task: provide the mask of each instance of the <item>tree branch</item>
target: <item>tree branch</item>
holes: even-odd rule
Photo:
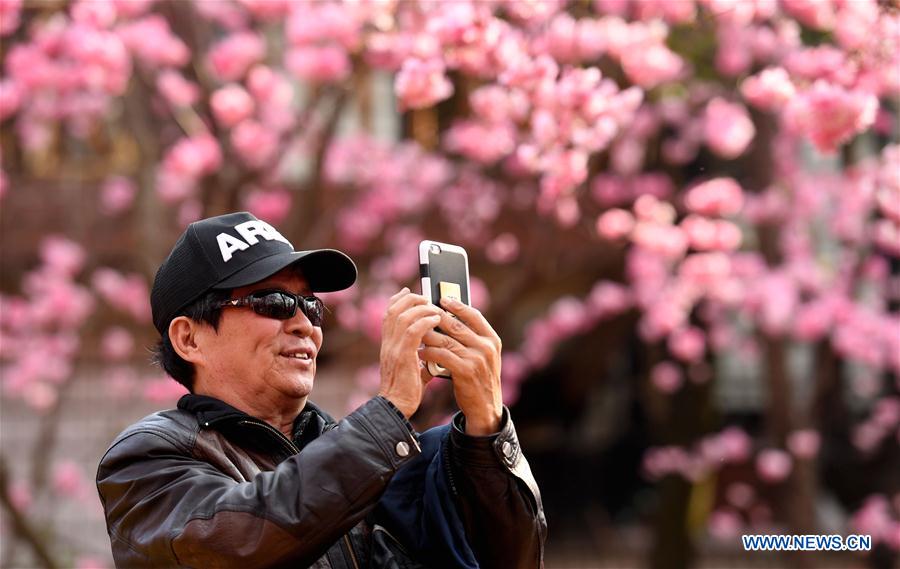
[[[7,460],[0,454],[0,505],[9,517],[14,534],[19,537],[30,546],[42,566],[48,569],[54,569],[59,567],[50,554],[47,544],[43,542],[19,510],[15,507],[9,492],[9,479],[7,471]]]

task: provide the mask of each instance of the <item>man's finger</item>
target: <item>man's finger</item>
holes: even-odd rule
[[[402,291],[393,297],[391,298],[393,299],[389,304],[385,314],[385,319],[391,315],[397,315],[403,312],[413,306],[427,304],[427,300],[422,296],[408,291],[408,289],[403,289],[407,292]]]
[[[467,326],[477,334],[481,336],[492,337],[496,336],[496,333],[481,313],[481,312],[474,308],[461,302],[448,298],[443,298],[440,305],[456,316]]]
[[[392,304],[401,297],[406,294],[410,292],[410,291],[408,287],[403,287],[402,289],[390,297],[389,302],[389,306]]]
[[[467,350],[467,347],[455,338],[444,333],[433,331],[429,331],[422,337],[422,343],[426,346],[446,349],[464,358]],[[443,319],[440,325],[443,326]]]
[[[442,317],[440,326],[441,332],[455,339],[463,345],[471,347],[478,346],[481,341],[478,335],[463,322],[460,319],[456,318],[449,312],[441,310]]]
[[[414,305],[397,314],[396,319],[401,325],[405,327],[422,318],[430,316],[436,316],[440,318],[443,312],[438,308],[429,304],[425,304],[423,305]]]
[[[422,339],[424,335],[435,328],[440,323],[440,316],[427,316],[419,319],[414,322],[405,329],[403,333],[402,344],[406,349],[414,349],[422,343]]]
[[[449,370],[453,376],[458,376],[463,373],[466,369],[467,364],[465,360],[450,350],[438,347],[426,346],[418,349],[419,358],[427,362],[435,363]]]

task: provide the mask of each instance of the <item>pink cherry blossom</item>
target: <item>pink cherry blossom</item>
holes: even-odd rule
[[[274,189],[256,189],[247,194],[244,200],[244,208],[258,218],[263,219],[272,224],[277,225],[285,220],[290,210],[293,200],[290,192],[282,188]]]
[[[394,82],[394,88],[399,100],[400,108],[423,108],[431,106],[440,101],[449,97],[453,92],[453,86],[445,75],[445,68],[443,63],[436,59],[426,60],[408,59],[404,63]]]
[[[233,129],[230,138],[231,144],[243,162],[251,168],[261,168],[273,161],[278,154],[280,142],[278,135],[255,120],[245,120]]]
[[[279,21],[290,12],[292,4],[291,0],[239,0],[240,4],[254,17],[262,21],[269,22]]]
[[[12,506],[21,513],[25,513],[31,508],[33,501],[33,495],[29,486],[24,481],[16,480],[11,482],[8,489],[10,501]]]
[[[705,116],[705,141],[712,151],[724,158],[732,159],[742,154],[747,148],[756,133],[753,123],[744,107],[738,104],[730,103],[720,98],[715,98],[707,104]]]
[[[114,216],[128,210],[132,205],[137,194],[138,189],[134,182],[128,178],[120,176],[115,176],[106,180],[101,188],[100,203],[100,209],[105,215]]]
[[[660,391],[668,394],[677,391],[681,386],[683,382],[683,375],[680,368],[675,363],[666,361],[660,363],[653,367],[650,374],[652,384]]]
[[[316,83],[326,83],[339,82],[349,77],[352,71],[351,61],[347,53],[343,48],[333,45],[307,46],[291,48],[285,55],[285,68],[298,78],[307,80]]]
[[[849,50],[861,48],[867,43],[872,29],[876,27],[879,15],[877,3],[873,0],[859,0],[852,2],[844,2],[840,8],[835,23],[834,33],[839,44],[844,48]]]
[[[470,301],[472,306],[482,312],[487,311],[490,306],[490,291],[485,283],[482,279],[472,276],[474,277],[470,277]]]
[[[253,64],[263,61],[266,51],[265,41],[258,35],[250,32],[236,32],[215,43],[207,54],[207,60],[211,71],[220,81],[235,81],[241,79]]]
[[[820,339],[829,329],[832,325],[832,318],[827,304],[820,302],[813,302],[800,306],[797,312],[794,323],[794,335],[799,339],[805,341],[814,341]]]
[[[876,201],[880,211],[893,222],[900,223],[900,185],[892,187],[883,187],[879,189],[876,195]]]
[[[692,327],[676,329],[669,337],[668,344],[669,351],[677,358],[685,362],[691,363],[699,361],[703,357],[705,350],[705,338],[703,332],[698,328]]]
[[[753,503],[756,497],[756,493],[752,485],[742,482],[735,482],[728,485],[725,495],[728,502],[737,508],[744,510],[750,507]]]
[[[56,463],[53,468],[52,480],[54,491],[59,495],[70,498],[82,498],[87,490],[87,482],[81,467],[73,461],[68,460],[64,460]]]
[[[248,14],[233,2],[200,2],[193,6],[199,16],[208,21],[216,24],[227,30],[233,31],[246,29],[248,22]]]
[[[190,197],[196,190],[197,184],[197,180],[192,177],[172,172],[162,167],[157,173],[155,189],[158,196],[163,203],[175,203],[180,202]]]
[[[286,36],[289,43],[294,46],[306,46],[334,41],[338,43],[345,49],[354,49],[358,47],[360,40],[361,25],[348,5],[319,3],[293,3],[287,2],[291,9],[286,28]]]
[[[293,106],[294,89],[289,79],[282,73],[276,72],[270,68],[262,65],[252,67],[248,75],[247,84],[249,91],[255,100],[261,123],[278,132],[286,132],[293,128],[296,122],[295,113]]]
[[[170,378],[165,377],[163,378],[146,378],[141,381],[143,384],[142,395],[145,400],[157,404],[173,405],[181,396],[188,393],[187,389],[182,385]]]
[[[754,56],[752,43],[753,33],[752,29],[732,22],[722,22],[716,30],[716,34],[718,42],[718,48],[715,58],[715,69],[725,77],[735,77],[747,72],[753,63]]]
[[[858,533],[872,536],[874,542],[888,541],[892,544],[895,537],[891,534],[897,530],[897,525],[891,513],[891,504],[883,494],[873,494],[866,498],[861,508],[853,514],[850,524]]]
[[[744,201],[742,188],[732,178],[716,178],[699,184],[688,190],[685,196],[685,206],[694,213],[711,216],[722,216],[733,215],[740,211]]]
[[[135,18],[144,15],[152,6],[157,0],[111,0],[117,14],[120,18]]]
[[[104,561],[99,558],[90,556],[79,556],[75,563],[75,569],[107,569],[108,565]]]
[[[824,45],[821,46],[795,50],[789,53],[784,62],[785,67],[795,81],[808,81],[823,80],[840,86],[849,87],[855,83],[858,71],[855,62],[847,57],[843,51],[832,46]]]
[[[53,274],[65,277],[72,277],[79,273],[83,267],[87,256],[86,252],[81,245],[62,236],[49,236],[44,238],[41,244],[41,259],[48,270]]]
[[[28,406],[40,413],[46,413],[56,406],[58,399],[58,391],[46,383],[41,381],[30,381],[24,388],[23,399]]]
[[[250,117],[254,111],[254,101],[244,88],[236,84],[230,84],[219,89],[212,94],[210,104],[215,117],[219,124],[226,128],[232,127]]]
[[[73,21],[76,22],[99,28],[108,28],[115,22],[117,15],[116,5],[109,3],[94,2],[90,0],[77,0],[71,8],[70,13]]]
[[[740,535],[743,527],[743,523],[737,514],[729,510],[720,509],[711,513],[708,524],[710,535],[720,540],[726,541],[732,541]]]
[[[681,222],[680,226],[689,240],[691,248],[701,251],[714,250],[718,248],[716,225],[715,221],[708,218],[696,215],[689,215]]]
[[[186,79],[179,73],[169,69],[166,69],[159,74],[157,78],[157,88],[170,105],[176,107],[189,106],[195,104],[198,100],[200,95],[200,91],[197,84]]]
[[[778,483],[783,481],[790,473],[793,467],[793,461],[790,455],[781,449],[764,449],[758,454],[756,462],[756,469],[757,473],[763,481],[770,483]]]
[[[726,460],[732,462],[743,462],[749,458],[752,450],[752,440],[746,432],[737,427],[728,427],[719,433],[717,437],[717,442],[720,446]]]
[[[16,82],[8,78],[0,79],[0,121],[12,116],[18,109],[21,103],[21,91]]]
[[[101,339],[101,352],[104,358],[111,361],[126,359],[132,354],[134,347],[134,337],[127,329],[120,327],[112,327],[105,332]]]
[[[163,161],[163,167],[169,174],[187,179],[196,179],[213,172],[221,166],[222,160],[221,150],[216,140],[210,135],[205,133],[181,139],[169,149]]]
[[[82,287],[71,282],[67,275],[56,272],[51,268],[46,268],[27,275],[22,290],[32,297],[31,307],[31,316],[34,323],[40,326],[61,326],[65,328],[76,328],[84,322],[94,309],[94,300],[90,293]]]
[[[530,102],[525,92],[517,89],[509,89],[496,85],[489,85],[475,90],[469,97],[470,104],[475,115],[491,123],[501,123],[509,120],[520,121],[527,117],[530,107]]]
[[[628,203],[632,197],[631,189],[625,179],[621,176],[608,174],[601,174],[592,178],[591,187],[591,194],[597,203],[604,207],[619,206]]]
[[[480,163],[490,164],[495,162],[511,153],[515,147],[515,131],[512,125],[500,124],[488,125],[472,121],[460,121],[452,126],[445,135],[444,145],[449,151],[458,153]]]
[[[670,199],[674,189],[672,182],[668,175],[660,172],[644,172],[632,179],[631,184],[632,193],[636,199],[644,195],[649,195],[661,200],[666,200]]]
[[[0,2],[0,36],[5,36],[10,34],[18,28],[20,21],[20,16],[22,5],[22,0],[4,0]]]
[[[878,99],[870,93],[849,90],[822,80],[817,80],[810,88],[798,94],[786,107],[784,116],[786,127],[793,132],[807,135],[819,151],[832,154],[841,145],[873,124],[878,106]]]
[[[376,295],[371,295],[363,298],[360,308],[361,317],[360,319],[361,331],[368,337],[374,341],[379,341],[381,338],[381,330],[383,318],[388,305],[388,301],[391,296],[384,293]]]
[[[751,76],[744,80],[741,85],[741,93],[748,102],[758,108],[771,111],[782,109],[796,95],[796,90],[786,71],[780,67],[766,68],[757,75]]]
[[[668,225],[674,221],[676,214],[674,207],[669,203],[662,201],[651,195],[642,195],[635,201],[633,209],[638,220]]]
[[[632,299],[627,287],[620,284],[608,281],[599,281],[593,286],[587,299],[587,304],[592,313],[595,318],[607,318],[620,314],[632,306]]]
[[[173,34],[166,20],[161,16],[154,14],[118,27],[117,32],[125,45],[141,63],[151,69],[173,66],[179,67],[187,63],[190,57],[190,52],[186,44]]]
[[[829,0],[782,0],[781,4],[786,13],[794,17],[805,25],[815,29],[827,30],[832,28],[836,20],[835,6],[836,2]]]
[[[92,286],[108,304],[130,315],[137,321],[141,323],[146,323],[150,321],[149,289],[143,276],[137,273],[123,274],[109,268],[100,268],[93,273],[92,280]]]
[[[644,141],[635,137],[626,136],[619,140],[613,147],[611,151],[611,162],[612,170],[617,173],[626,176],[635,175],[643,166],[646,150]]]
[[[787,438],[787,446],[791,453],[798,458],[803,459],[812,459],[818,452],[821,442],[819,433],[812,429],[802,429],[791,432]]]
[[[485,256],[492,262],[498,264],[506,264],[514,261],[519,256],[519,240],[514,234],[506,232],[499,235],[492,240],[485,249]]]
[[[900,223],[894,221],[889,219],[881,219],[876,222],[872,228],[872,241],[883,251],[894,257],[900,258]]]
[[[203,205],[199,199],[187,199],[179,204],[177,216],[178,225],[184,229],[190,224],[201,219],[203,211]]]
[[[631,232],[635,225],[634,218],[630,212],[620,209],[612,209],[605,212],[597,219],[596,226],[597,233],[606,240],[616,240],[628,236]]]
[[[576,20],[563,11],[555,17],[549,24],[545,33],[540,39],[542,50],[546,50],[558,61],[562,63],[571,63],[576,61],[580,56],[577,41]]]
[[[680,228],[665,224],[650,222],[640,222],[635,225],[632,235],[632,239],[635,244],[664,257],[675,260],[683,257],[688,247],[688,242],[684,233]]]
[[[684,64],[681,58],[664,45],[659,43],[627,50],[621,56],[622,67],[629,79],[634,83],[642,88],[649,89],[674,79],[680,75]]]

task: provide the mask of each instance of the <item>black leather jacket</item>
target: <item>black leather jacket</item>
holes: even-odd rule
[[[185,395],[175,409],[152,414],[120,433],[102,459],[96,477],[117,567],[350,567],[422,567],[423,554],[397,541],[372,518],[375,507],[395,473],[420,453],[418,438],[400,412],[386,399],[377,396],[337,423],[310,402],[295,421],[293,441],[264,422],[207,396]],[[542,568],[546,523],[537,486],[522,453],[506,408],[499,433],[485,438],[465,435],[463,415],[456,414],[445,443],[456,506],[469,545],[481,568]],[[446,563],[430,559],[429,565],[438,566]]]

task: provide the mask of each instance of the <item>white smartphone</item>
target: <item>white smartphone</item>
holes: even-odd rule
[[[468,258],[465,249],[457,245],[448,244],[427,240],[423,240],[419,246],[419,256],[422,293],[429,301],[439,306],[441,298],[450,297],[470,306]],[[450,371],[433,362],[427,362],[428,370],[433,376],[451,378]]]

